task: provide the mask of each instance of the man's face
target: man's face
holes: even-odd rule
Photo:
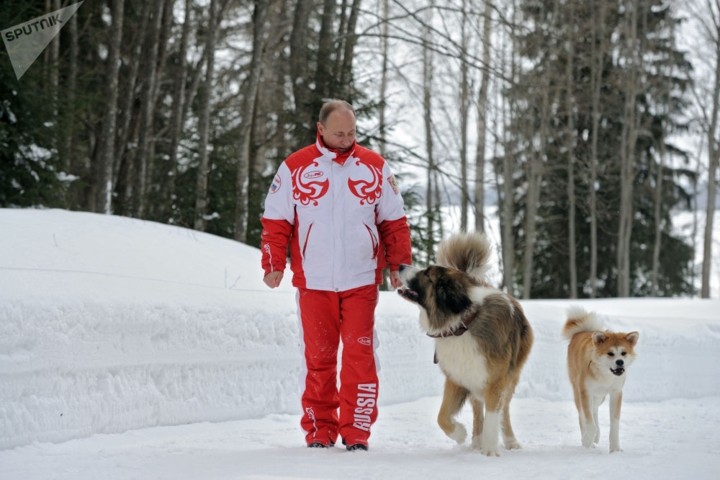
[[[324,125],[318,121],[317,125],[318,131],[326,145],[331,148],[344,152],[350,149],[355,140],[355,134],[356,124],[354,114],[350,111],[343,109],[337,109],[330,113]]]

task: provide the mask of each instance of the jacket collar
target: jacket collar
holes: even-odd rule
[[[352,146],[345,152],[340,152],[336,149],[331,148],[326,145],[322,138],[318,132],[316,139],[316,148],[320,151],[323,156],[326,156],[341,165],[354,153],[357,146],[357,141],[353,142]]]

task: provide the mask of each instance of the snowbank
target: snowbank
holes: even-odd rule
[[[294,293],[287,277],[279,290],[269,290],[262,285],[258,250],[228,240],[175,227],[118,217],[54,210],[0,210],[0,449],[41,441],[54,441],[152,426],[256,418],[272,413],[298,412],[300,357]],[[517,396],[553,400],[572,398],[565,374],[565,344],[559,335],[566,307],[575,303],[597,311],[611,329],[640,331],[639,357],[631,371],[625,395],[627,402],[720,396],[720,300],[641,299],[596,301],[532,301],[522,302],[535,331],[535,344],[517,392]],[[377,312],[378,352],[381,368],[380,403],[386,405],[440,394],[443,379],[433,362],[433,342],[419,331],[416,308],[391,292],[383,292]]]

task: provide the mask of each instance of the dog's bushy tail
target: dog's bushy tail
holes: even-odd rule
[[[567,315],[567,320],[562,331],[564,337],[569,340],[576,334],[582,332],[592,332],[604,330],[602,323],[593,312],[587,313],[582,307],[575,306],[568,308]]]
[[[455,234],[445,239],[439,244],[437,254],[437,261],[439,265],[454,268],[465,272],[477,279],[482,281],[486,281],[486,274],[489,268],[488,263],[490,259],[491,249],[491,244],[488,238],[484,234],[477,232],[472,233],[461,233]]]

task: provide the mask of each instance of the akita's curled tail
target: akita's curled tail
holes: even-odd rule
[[[486,273],[489,268],[488,264],[491,252],[491,244],[487,237],[483,234],[478,232],[472,233],[461,233],[455,234],[443,240],[438,246],[437,257],[438,264],[445,267],[449,267],[466,272],[471,276],[482,281],[486,281]]]
[[[595,315],[593,312],[588,313],[581,307],[574,306],[576,307],[570,307],[567,312],[567,319],[562,332],[564,337],[569,340],[576,334],[582,332],[592,332],[605,330],[602,323]]]

